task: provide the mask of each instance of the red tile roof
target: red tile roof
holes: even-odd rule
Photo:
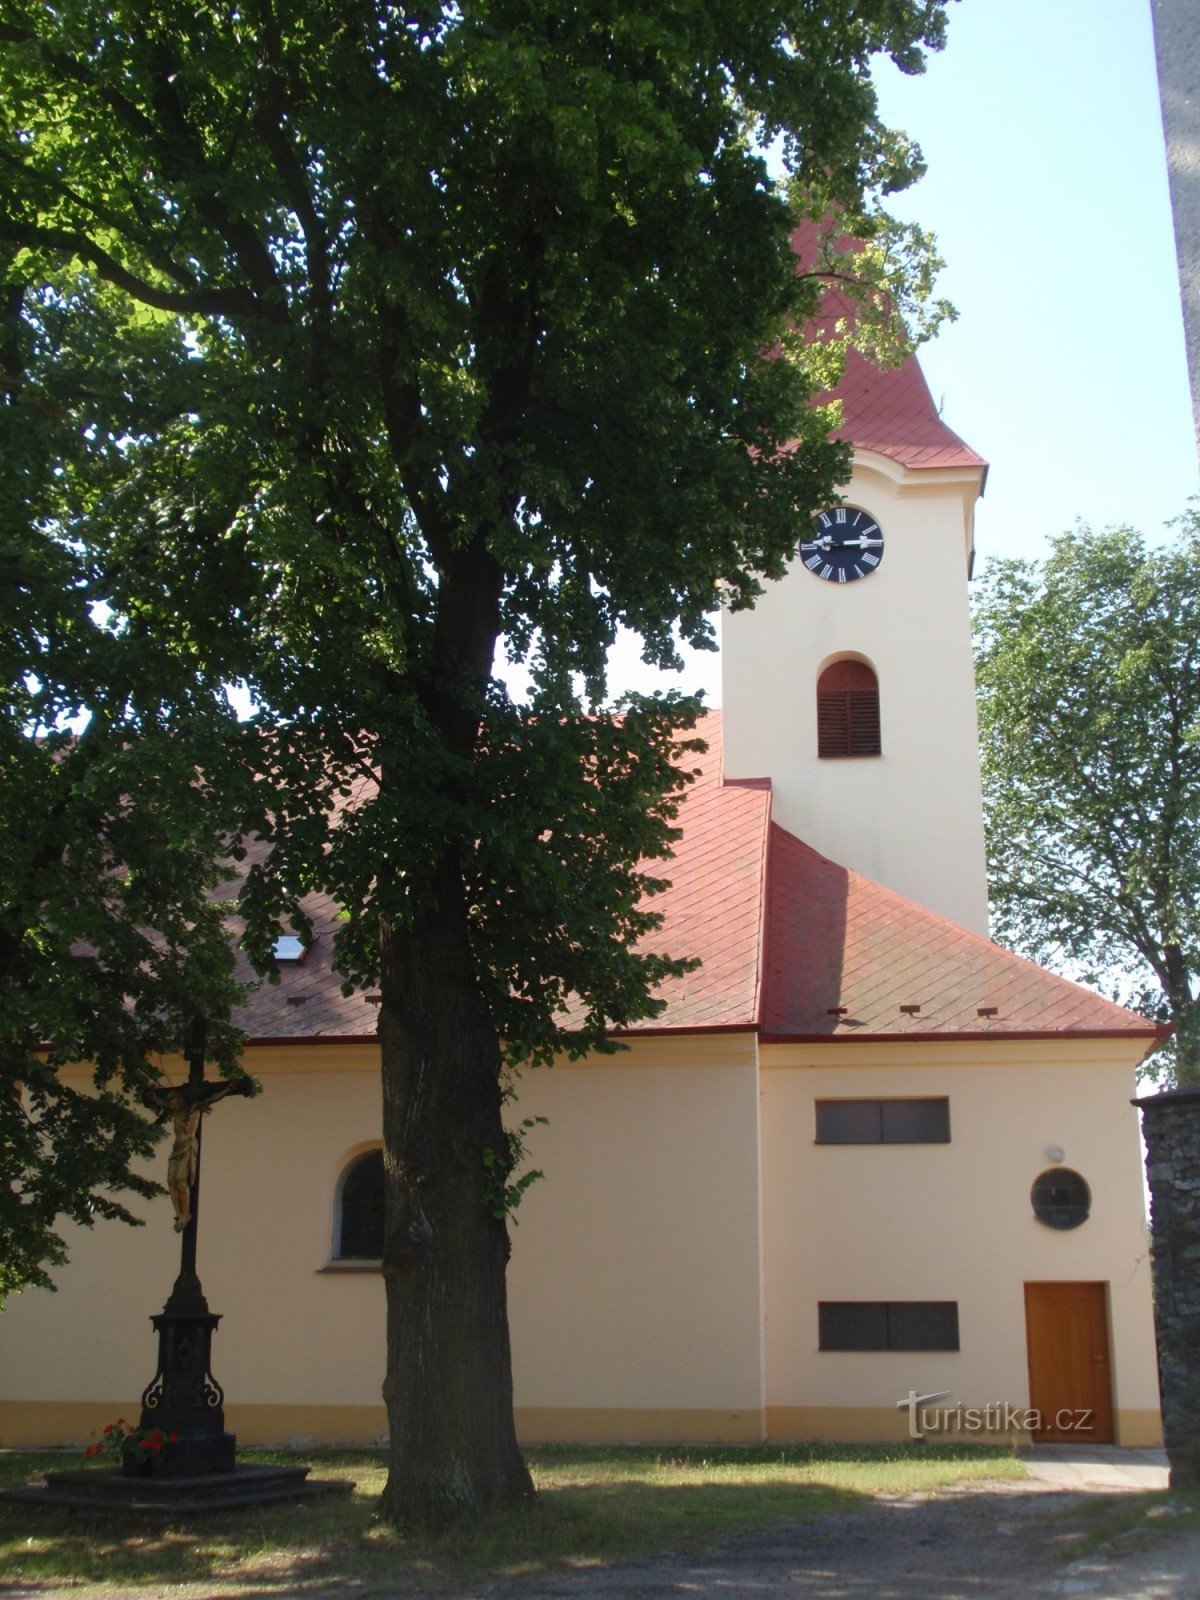
[[[844,377],[832,395],[821,399],[839,398],[843,406],[843,424],[832,436],[889,458],[908,469],[923,470],[938,468],[971,467],[986,469],[986,462],[941,421],[916,356],[910,356],[897,368],[880,370],[854,350],[848,353]]]
[[[702,966],[663,987],[664,1014],[631,1032],[757,1030],[764,1039],[837,1040],[963,1036],[1157,1036],[1156,1025],[1022,959],[817,854],[796,837],[770,822],[770,785],[721,781],[721,713],[712,712],[701,727],[710,748],[681,811],[682,836],[672,863],[654,867],[672,884],[654,903],[665,923],[648,944],[676,956],[699,956]],[[368,1039],[375,1035],[378,1008],[362,994],[344,997],[330,959],[337,908],[327,897],[307,902],[318,937],[304,964],[283,967],[279,986],[264,986],[251,999],[240,1019],[249,1037],[257,1042]]]
[[[843,424],[832,436],[892,459],[905,468],[915,470],[962,467],[986,468],[987,463],[941,420],[916,356],[910,356],[895,368],[878,368],[855,350],[848,351],[844,376],[835,390],[817,397],[820,404],[836,398],[843,403]],[[831,336],[836,322],[854,322],[855,303],[833,283],[827,283],[822,292],[821,311],[812,335],[818,340]],[[818,231],[808,223],[792,232],[792,246],[800,270],[812,270],[818,257]]]
[[[850,1039],[856,1037],[1154,1035],[1156,1025],[823,857],[786,830],[773,824],[770,830],[764,995],[760,1031],[766,1039]]]
[[[722,713],[709,712],[700,729],[709,746],[703,777],[695,783],[680,811],[681,838],[672,861],[657,868],[673,885],[651,903],[665,917],[662,929],[645,944],[674,956],[700,957],[700,968],[664,985],[659,994],[668,1002],[665,1014],[644,1026],[676,1030],[753,1027],[759,1004],[761,938],[771,798],[769,786],[723,784],[720,777]]]

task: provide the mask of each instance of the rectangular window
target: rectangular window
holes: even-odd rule
[[[816,1142],[828,1144],[876,1144],[941,1143],[950,1141],[948,1097],[874,1100],[829,1100],[816,1102]]]
[[[820,1302],[819,1307],[819,1350],[824,1351],[956,1351],[960,1348],[957,1302],[856,1302]]]

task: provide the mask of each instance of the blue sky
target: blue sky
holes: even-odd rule
[[[977,517],[977,555],[1038,556],[1047,537],[1082,519],[1099,526],[1128,522],[1155,538],[1199,489],[1148,0],[963,0],[951,7],[948,45],[921,77],[905,78],[887,64],[877,75],[884,120],[918,139],[929,167],[925,179],[892,207],[935,230],[946,265],[939,288],[958,308],[959,320],[922,351],[921,362],[946,421],[992,464]],[[713,656],[692,657],[683,676],[652,674],[638,663],[636,644],[624,640],[611,663],[611,691],[659,686],[705,687],[710,705],[719,703],[719,668]]]
[[[941,288],[958,308],[960,320],[922,353],[922,364],[947,421],[992,463],[987,491],[977,516],[978,554],[1037,556],[1046,537],[1081,518],[1099,525],[1129,521],[1153,537],[1199,488],[1148,0],[963,0],[951,8],[948,45],[919,79],[905,79],[890,68],[877,74],[884,120],[904,128],[922,145],[929,168],[926,178],[896,206],[936,230],[946,265]]]

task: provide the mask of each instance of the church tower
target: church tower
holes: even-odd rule
[[[840,388],[844,420],[839,436],[854,444],[854,468],[839,505],[818,516],[784,578],[770,585],[754,610],[722,615],[722,666],[725,778],[772,780],[772,819],[826,856],[980,934],[988,929],[980,772],[967,586],[973,554],[973,516],[987,471],[985,462],[941,422],[916,359],[883,373],[852,351]]]

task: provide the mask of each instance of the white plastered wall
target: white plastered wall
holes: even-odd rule
[[[758,1416],[763,1404],[756,1045],[750,1034],[637,1041],[629,1053],[526,1074],[520,1085],[519,1114],[550,1118],[530,1135],[530,1159],[547,1177],[532,1187],[517,1216],[509,1281],[517,1407],[612,1408],[737,1411]]]
[[[527,1438],[756,1438],[781,1414],[810,1437],[835,1412],[832,1437],[853,1410],[870,1438],[906,1391],[951,1389],[964,1405],[1027,1400],[1022,1285],[1032,1279],[1104,1281],[1109,1285],[1117,1417],[1142,1416],[1144,1443],[1158,1402],[1129,1045],[984,1043],[833,1045],[762,1047],[760,1072],[749,1034],[637,1041],[629,1054],[527,1074],[513,1116],[550,1116],[529,1135],[529,1161],[547,1173],[521,1204],[510,1273],[510,1305],[518,1424]],[[384,1293],[378,1273],[328,1269],[336,1178],[344,1163],[373,1139],[380,1115],[376,1048],[318,1046],[248,1052],[247,1062],[265,1081],[260,1099],[226,1101],[206,1121],[199,1269],[212,1307],[225,1318],[214,1342],[214,1368],[243,1441],[311,1436],[367,1439],[383,1431]],[[42,1443],[82,1437],[135,1402],[153,1372],[155,1345],[148,1315],[161,1307],[179,1262],[168,1201],[157,1201],[145,1230],[109,1224],[75,1232],[59,1292],[17,1295],[0,1318],[0,1442],[15,1443],[36,1423]],[[958,1299],[963,1349],[955,1355],[821,1355],[815,1347],[819,1299]],[[953,1140],[946,1146],[815,1147],[814,1098],[949,1094]],[[1091,1184],[1091,1220],[1073,1233],[1054,1233],[1033,1219],[1027,1192],[1054,1144]],[[42,1421],[20,1405],[61,1408]]]
[[[843,1046],[765,1046],[762,1073],[769,1408],[829,1408],[831,1416],[858,1408],[890,1409],[909,1392],[951,1391],[947,1405],[1029,1404],[1023,1285],[1030,1281],[1088,1281],[1108,1284],[1114,1401],[1120,1426],[1154,1428],[1158,1403],[1148,1244],[1144,1220],[1130,1046],[1097,1041],[1049,1045],[1031,1042],[873,1045],[877,1065],[847,1065]],[[817,1304],[823,1300],[957,1300],[962,1348],[956,1353],[819,1352]],[[940,1145],[817,1145],[814,1141],[816,1099],[876,1098],[948,1095],[952,1140]],[[1036,1221],[1028,1198],[1032,1181],[1053,1164],[1047,1152],[1056,1145],[1092,1188],[1090,1219],[1074,1230],[1056,1231]]]
[[[247,1051],[245,1067],[262,1078],[265,1092],[252,1100],[228,1099],[206,1116],[203,1133],[198,1268],[209,1306],[223,1318],[213,1342],[213,1369],[230,1405],[249,1399],[259,1404],[378,1404],[383,1374],[383,1285],[377,1273],[323,1273],[332,1249],[332,1208],[335,1182],[343,1162],[378,1135],[381,1119],[377,1050],[371,1045]],[[156,1342],[148,1317],[161,1309],[178,1269],[179,1247],[168,1199],[130,1205],[148,1220],[142,1229],[112,1223],[67,1231],[70,1265],[55,1275],[59,1292],[28,1291],[11,1300],[0,1318],[0,1399],[135,1401],[154,1373]],[[168,1144],[163,1143],[153,1174],[163,1181]]]
[[[875,516],[886,537],[884,559],[876,572],[845,586],[822,581],[796,560],[781,581],[769,585],[753,611],[723,614],[722,675],[725,777],[772,779],[773,819],[827,856],[979,933],[987,933],[987,894],[967,580],[972,518],[981,476],[977,470],[906,472],[884,457],[860,453],[843,499]],[[817,754],[816,683],[824,664],[845,654],[868,661],[880,680],[881,756],[823,760]]]
[[[757,1082],[752,1034],[638,1041],[627,1054],[527,1074],[511,1117],[549,1116],[528,1135],[529,1163],[545,1170],[520,1207],[509,1281],[516,1406],[531,1435],[596,1436],[604,1411],[622,1415],[618,1430],[759,1437],[763,1404]],[[327,1425],[310,1408],[330,1408],[328,1429],[341,1438],[381,1433],[380,1394],[384,1371],[384,1288],[379,1272],[330,1267],[336,1183],[346,1163],[377,1139],[382,1115],[375,1045],[250,1049],[244,1064],[264,1081],[261,1097],[224,1101],[205,1119],[198,1266],[210,1307],[224,1318],[213,1342],[213,1363],[234,1428],[256,1407],[247,1437],[289,1438],[318,1433]],[[148,1317],[162,1307],[178,1268],[179,1244],[166,1197],[140,1208],[149,1225],[135,1230],[114,1223],[67,1231],[71,1258],[55,1293],[33,1290],[12,1298],[0,1319],[0,1443],[17,1441],[4,1402],[58,1403],[67,1438],[79,1438],[133,1406],[154,1372],[156,1345]],[[155,1166],[162,1179],[167,1146]]]

